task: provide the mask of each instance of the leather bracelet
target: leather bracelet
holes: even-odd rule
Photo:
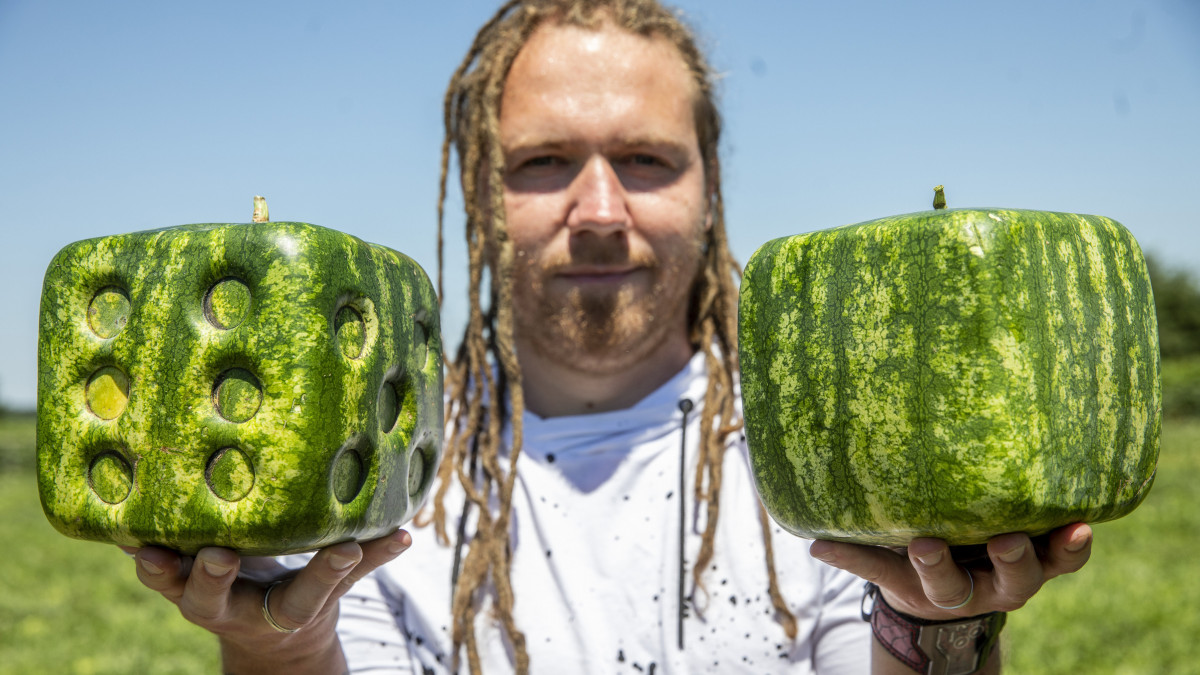
[[[986,664],[1006,619],[1006,613],[996,612],[960,619],[945,621],[933,621],[910,616],[897,611],[886,602],[875,583],[866,582],[862,613],[863,619],[870,622],[875,639],[891,654],[914,671],[931,675],[969,675],[976,672]],[[871,610],[865,609],[868,598],[872,601]]]

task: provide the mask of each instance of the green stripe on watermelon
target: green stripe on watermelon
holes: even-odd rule
[[[800,536],[900,546],[917,536],[937,536],[956,544],[975,544],[1008,530],[1039,534],[1072,521],[1104,521],[1125,515],[1144,499],[1155,472],[1161,411],[1157,330],[1149,280],[1141,251],[1124,226],[1103,217],[1028,211],[953,209],[911,214],[780,239],[764,244],[747,265],[741,289],[739,343],[747,432],[759,491],[769,512],[787,530]]]

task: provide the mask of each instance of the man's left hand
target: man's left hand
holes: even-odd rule
[[[854,574],[878,585],[889,605],[905,614],[931,620],[947,620],[998,611],[1006,612],[1019,609],[1051,578],[1079,570],[1090,557],[1093,532],[1087,524],[1076,523],[1051,531],[1043,548],[1036,547],[1028,535],[1020,533],[998,535],[987,542],[987,554],[992,566],[972,566],[969,573],[952,558],[949,546],[942,540],[931,538],[915,538],[905,550],[818,540],[810,546],[810,554],[826,563]]]

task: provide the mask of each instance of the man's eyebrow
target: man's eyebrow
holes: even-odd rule
[[[621,138],[605,143],[605,150],[631,148],[659,148],[677,151],[686,151],[688,143],[664,136],[634,136]],[[504,144],[507,151],[519,151],[533,149],[558,150],[567,150],[583,144],[579,141],[552,137],[546,137],[540,138],[535,135],[530,135]]]
[[[519,138],[503,144],[506,150],[544,149],[551,150],[559,150],[571,147],[573,145],[570,141],[551,138],[540,138],[536,136],[528,136],[523,138]]]
[[[661,136],[638,136],[619,139],[617,143],[618,147],[639,147],[662,148],[677,150],[686,150],[688,144],[677,139]]]

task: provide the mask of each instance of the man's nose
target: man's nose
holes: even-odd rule
[[[599,234],[605,234],[627,228],[631,222],[625,190],[620,178],[607,158],[598,156],[589,158],[570,186],[572,202],[567,224],[572,230],[590,230]]]

